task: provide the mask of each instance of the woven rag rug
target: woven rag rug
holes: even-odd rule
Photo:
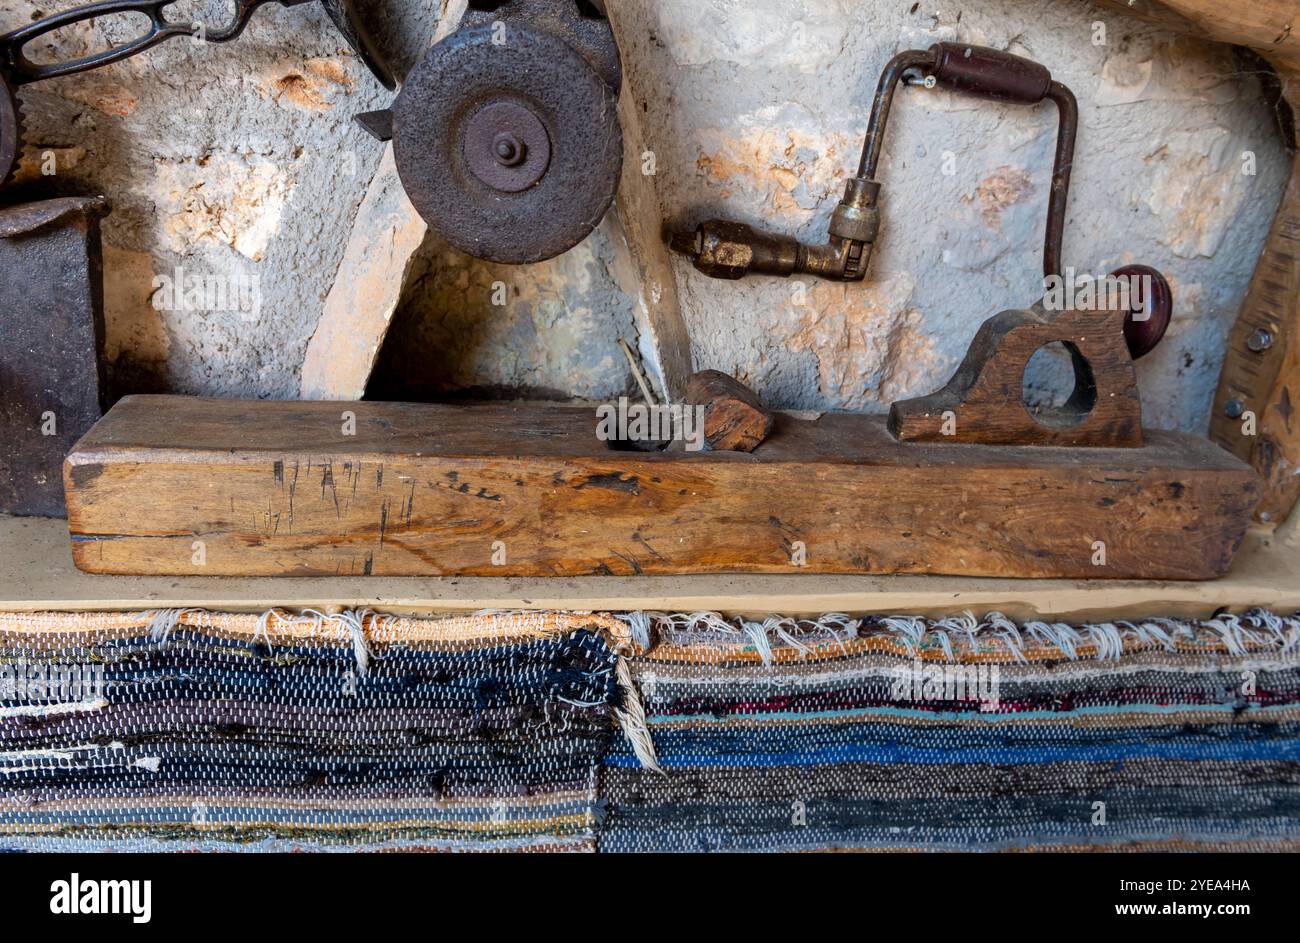
[[[1012,621],[996,613],[932,620],[913,618],[728,619],[713,613],[500,613],[421,621],[361,612],[244,615],[172,610],[144,614],[0,614],[0,851],[733,850],[1300,850],[1300,619],[1259,610],[1200,621],[1161,619],[1086,625]]]

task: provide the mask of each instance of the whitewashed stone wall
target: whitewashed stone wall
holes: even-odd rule
[[[872,94],[882,65],[899,49],[953,39],[1007,49],[1043,61],[1081,100],[1081,127],[1065,246],[1065,265],[1099,274],[1132,260],[1166,271],[1176,291],[1175,325],[1165,344],[1139,367],[1148,423],[1187,430],[1204,429],[1224,344],[1287,176],[1288,160],[1256,82],[1226,50],[1154,31],[1076,0],[920,0],[614,0],[632,22],[624,59],[645,114],[667,216],[681,224],[720,214],[817,241],[856,161]],[[106,227],[109,348],[119,389],[165,389],[226,396],[289,397],[379,150],[350,120],[355,113],[386,105],[388,97],[342,46],[318,7],[264,8],[242,41],[225,49],[177,43],[90,75],[47,83],[23,93],[35,144],[58,157],[57,189],[106,191],[117,207]],[[783,280],[712,281],[683,265],[677,271],[699,366],[732,371],[781,408],[880,410],[895,398],[926,392],[947,380],[981,321],[1002,308],[1027,305],[1041,292],[1040,252],[1056,117],[1050,108],[997,106],[936,91],[905,89],[898,99],[882,165],[885,225],[868,284],[845,286],[809,281],[804,303]],[[602,398],[630,388],[617,338],[635,339],[624,245],[609,224],[563,260],[524,270],[483,265],[430,242],[423,252],[394,329],[401,342],[383,357],[385,388],[435,396],[458,390]],[[246,273],[262,289],[259,312],[160,311],[151,302],[154,278],[179,267],[190,273]],[[377,0],[370,7],[403,68],[419,57],[438,17],[438,0]],[[0,26],[10,28],[66,3],[0,0]],[[102,41],[109,26],[98,24],[59,38],[64,53]],[[511,284],[511,302],[503,311],[487,297],[496,280]],[[220,0],[189,0],[181,9],[220,8]]]

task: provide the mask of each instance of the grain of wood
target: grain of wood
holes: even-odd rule
[[[1141,408],[1133,363],[1124,340],[1124,311],[1066,311],[1052,316],[1039,306],[1031,310],[1010,310],[995,316],[981,326],[964,360],[951,381],[937,393],[892,404],[889,427],[901,441],[1059,446],[1134,447],[1142,445]],[[1023,378],[1030,359],[1041,347],[1056,342],[1066,343],[1074,363],[1077,385],[1069,401],[1058,409],[1032,414],[1023,401]]]
[[[879,417],[832,413],[812,422],[780,417],[772,437],[752,454],[711,452],[677,455],[611,452],[597,438],[591,409],[548,405],[492,405],[472,409],[430,405],[238,402],[170,397],[133,397],[122,401],[74,450],[65,468],[74,559],[87,572],[118,574],[260,576],[548,576],[710,573],[931,573],[1027,577],[1208,579],[1226,571],[1258,500],[1259,482],[1249,467],[1200,438],[1153,431],[1141,449],[1059,449],[898,444]],[[356,415],[352,436],[343,411]]]
[[[733,377],[719,371],[709,370],[695,374],[688,383],[686,400],[688,404],[704,407],[704,438],[712,450],[751,452],[764,442],[771,432],[775,421],[774,416],[763,407],[756,394]]]
[[[617,208],[635,271],[628,277],[620,278],[620,286],[635,296],[637,323],[643,334],[642,353],[660,378],[667,402],[681,402],[694,367],[690,337],[680,305],[671,254],[661,232],[664,218],[656,187],[655,158],[642,124],[639,91],[631,80],[632,70],[625,69],[625,79],[618,110],[625,141],[625,155],[623,175],[617,200]],[[625,28],[617,4],[609,4],[608,13],[617,41]],[[640,94],[652,94],[654,90],[645,90]]]
[[[1166,29],[1197,35],[1216,41],[1252,47],[1265,55],[1280,69],[1300,70],[1300,38],[1293,34],[1300,16],[1300,2],[1296,0],[1237,0],[1231,3],[1220,0],[1101,0],[1104,5]]]
[[[0,517],[0,558],[12,565],[0,568],[0,612],[132,611],[183,608],[261,613],[276,606],[294,611],[360,609],[424,616],[492,610],[720,612],[761,619],[773,613],[818,617],[828,612],[943,617],[969,609],[978,616],[996,610],[1018,620],[1114,621],[1160,613],[1177,618],[1206,618],[1223,609],[1239,612],[1257,606],[1291,612],[1300,610],[1300,558],[1296,546],[1256,528],[1249,532],[1227,577],[1212,581],[1018,579],[909,575],[734,574],[553,578],[460,577],[250,578],[100,576],[80,572],[73,566],[65,521]]]

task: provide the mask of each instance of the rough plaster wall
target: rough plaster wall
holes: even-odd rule
[[[354,113],[386,105],[389,97],[348,51],[318,4],[290,8],[268,5],[257,13],[244,37],[229,46],[197,47],[185,39],[169,41],[145,54],[85,75],[39,83],[22,91],[32,144],[57,156],[58,175],[46,178],[28,167],[26,194],[104,191],[115,207],[104,227],[107,342],[115,390],[165,389],[224,396],[295,396],[301,361],[345,244],[346,234],[381,148],[350,122]],[[152,302],[155,275],[174,275],[179,265],[187,277],[237,279],[261,289],[260,310],[158,310]],[[121,18],[103,18],[50,36],[49,44],[61,60],[128,40],[135,34]],[[0,0],[0,24],[10,28],[71,4]],[[172,19],[220,23],[229,3],[189,0],[173,7]]]
[[[605,399],[631,392],[633,383],[628,363],[618,344],[620,336],[636,347],[632,294],[619,289],[632,276],[623,272],[628,255],[615,212],[611,214],[592,236],[563,256],[525,268],[478,262],[431,237],[422,248],[378,362],[368,396],[379,399],[441,399],[458,393],[479,398]]]
[[[677,222],[728,215],[818,241],[857,154],[878,72],[895,50],[951,38],[992,45],[1041,59],[1080,96],[1082,125],[1064,257],[1080,271],[1102,272],[1132,259],[1167,271],[1178,295],[1171,339],[1139,368],[1149,423],[1203,429],[1223,344],[1280,193],[1287,162],[1253,78],[1239,76],[1224,51],[1157,33],[1073,0],[973,0],[967,3],[845,0],[615,0],[630,24],[625,60],[645,110],[666,211]],[[294,396],[300,364],[380,148],[351,125],[352,114],[387,104],[388,96],[346,52],[321,11],[312,4],[291,9],[267,6],[235,47],[197,49],[182,40],[93,74],[46,83],[24,92],[35,144],[58,153],[60,174],[28,184],[27,193],[106,191],[118,207],[106,225],[108,337],[118,389],[162,389],[230,396]],[[881,169],[886,227],[869,283],[849,288],[809,281],[805,305],[784,281],[711,282],[682,264],[678,272],[699,366],[733,370],[776,406],[881,410],[894,398],[929,391],[947,379],[983,317],[1039,295],[1039,256],[1054,124],[1049,109],[1015,109],[909,88],[900,94]],[[526,270],[489,266],[427,243],[382,361],[386,391],[431,396],[468,388],[604,398],[630,386],[615,342],[632,336],[627,257],[615,220],[564,259]],[[255,273],[263,295],[260,314],[154,310],[152,278],[179,265],[192,275]],[[433,31],[439,0],[372,0],[367,13],[382,22],[400,72],[415,63]],[[0,23],[9,28],[66,3],[0,0]],[[103,20],[59,41],[73,53],[112,28]],[[1242,150],[1257,154],[1257,175],[1240,174]],[[1091,45],[1097,20],[1108,25],[1107,45]],[[507,305],[492,306],[491,288],[507,283]],[[178,12],[223,4],[185,0]],[[941,172],[946,150],[955,173]]]
[[[661,195],[670,218],[691,224],[714,215],[763,224],[813,242],[824,241],[827,221],[856,163],[878,75],[895,51],[952,39],[1010,50],[1045,63],[1080,99],[1081,124],[1063,264],[1101,275],[1130,260],[1154,265],[1169,276],[1176,296],[1175,323],[1163,346],[1138,366],[1148,424],[1203,431],[1221,363],[1221,350],[1286,180],[1288,162],[1254,77],[1240,75],[1227,50],[1155,32],[1076,0],[930,0],[882,3],[847,0],[633,0],[635,46],[624,50],[648,107],[646,124],[659,158]],[[715,282],[680,264],[678,272],[698,365],[735,372],[771,401],[791,408],[882,410],[894,399],[931,391],[949,378],[982,320],[1004,308],[1026,306],[1042,294],[1041,246],[1056,125],[1053,109],[1000,106],[943,92],[908,88],[898,94],[879,175],[884,184],[883,233],[866,286],[809,281],[804,299],[781,279]],[[1257,174],[1243,175],[1240,154],[1255,152]],[[1106,45],[1092,45],[1096,21],[1106,24]]]

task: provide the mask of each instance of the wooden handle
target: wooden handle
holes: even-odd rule
[[[938,43],[932,49],[936,54],[935,78],[940,86],[999,101],[1027,104],[1035,104],[1045,100],[1053,80],[1050,71],[1039,63],[995,49],[956,43]]]

